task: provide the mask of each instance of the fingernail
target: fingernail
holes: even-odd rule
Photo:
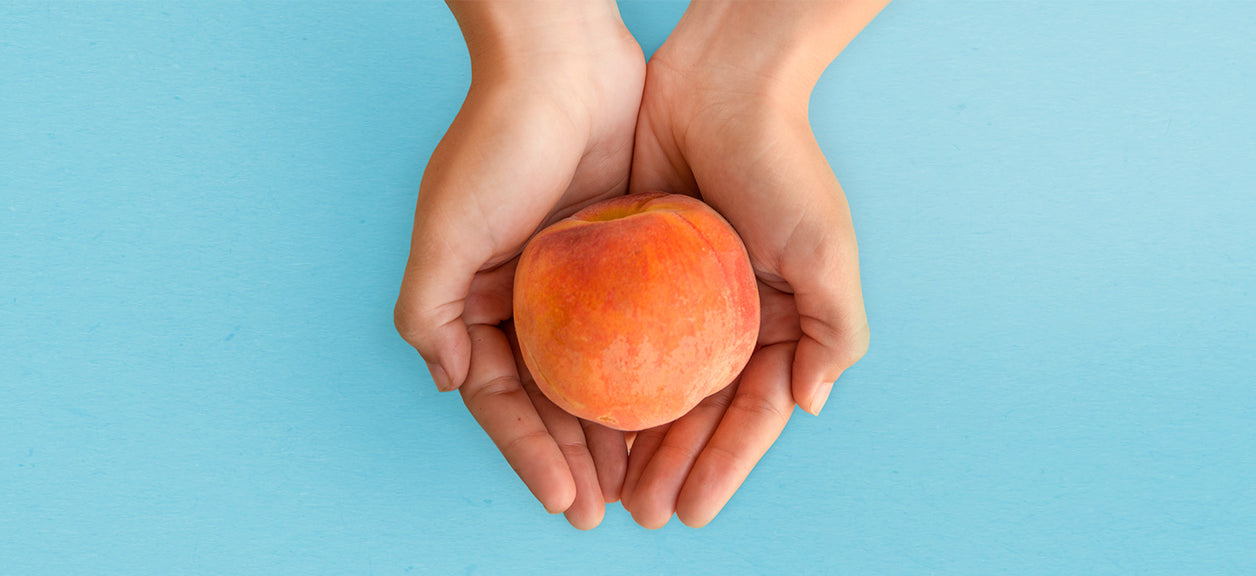
[[[811,408],[810,413],[817,416],[819,415],[831,393],[833,387],[833,383],[824,383],[819,386],[813,396],[810,404]]]
[[[427,366],[434,382],[439,392],[446,392],[452,389],[450,380],[444,369],[437,363],[428,363]]]

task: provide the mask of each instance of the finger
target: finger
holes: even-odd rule
[[[462,317],[466,293],[475,272],[473,267],[437,259],[431,259],[422,264],[408,265],[402,284],[400,295],[394,309],[394,322],[399,334],[420,353],[426,362],[434,383],[439,391],[448,391],[456,388],[466,379],[472,347],[467,332],[467,326]],[[430,274],[431,269],[444,269],[446,274]]]
[[[575,485],[576,492],[574,500],[564,513],[568,521],[575,527],[582,530],[588,530],[598,526],[604,517],[605,503],[595,464],[587,445],[584,430],[579,420],[552,403],[534,384],[524,386],[541,419],[563,455]]]
[[[743,372],[735,395],[713,435],[699,456],[679,493],[676,515],[686,526],[703,527],[714,518],[744,481],[753,468],[779,436],[788,421],[794,405],[790,390],[790,363],[794,350],[792,344],[784,343],[763,348],[756,352]]]
[[[671,423],[636,432],[632,437],[621,495],[625,508],[628,508],[628,503],[632,501],[633,493],[643,471],[665,436]]]
[[[584,428],[581,421],[558,407],[540,391],[525,364],[512,321],[503,325],[523,387],[542,421],[562,453],[572,476],[576,490],[575,499],[563,514],[574,527],[583,530],[589,530],[599,525],[604,516],[605,504],[596,466],[588,449]]]
[[[817,326],[799,341],[794,363],[792,391],[795,402],[812,415],[819,415],[828,400],[836,381],[844,371],[864,356],[869,346],[869,329],[866,321],[849,329],[835,331],[832,326],[818,319],[803,317],[803,325]],[[812,334],[825,335],[818,338]]]
[[[793,294],[781,291],[760,280],[758,286],[760,305],[760,329],[756,345],[761,347],[784,342],[797,342],[802,336],[795,300]]]
[[[505,335],[496,327],[473,325],[470,329],[471,361],[466,383],[459,389],[466,406],[528,488],[550,513],[566,511],[576,499],[577,487],[566,459],[523,388]]]
[[[493,269],[477,273],[471,282],[465,302],[462,316],[467,325],[481,324],[496,326],[510,319],[513,313],[513,289],[514,277],[518,262],[516,258]]]
[[[461,367],[469,362],[469,340],[466,334],[466,324],[498,325],[512,315],[512,290],[514,273],[518,260],[514,259],[494,269],[474,274],[465,297],[458,306],[449,307],[448,314],[460,310],[460,317],[449,318],[443,322],[422,320],[420,314],[408,312],[406,306],[424,307],[405,295],[414,296],[417,292],[408,289],[407,280],[403,280],[402,296],[395,311],[399,330],[406,326],[402,333],[426,357],[442,358],[441,351],[445,351],[444,360],[428,361],[428,368],[439,391],[449,391],[461,383]],[[442,363],[456,368],[447,371],[442,367]],[[415,274],[407,274],[407,279],[414,278]],[[432,312],[441,313],[439,307]]]
[[[636,484],[631,501],[625,504],[635,521],[643,527],[654,529],[664,526],[676,511],[677,500],[685,481],[700,453],[717,428],[738,387],[735,383],[708,397],[688,413],[673,423],[659,445],[654,451]]]
[[[628,448],[624,433],[587,420],[580,420],[588,447],[597,471],[598,482],[601,487],[604,502],[612,503],[620,500],[624,478],[627,466]]]

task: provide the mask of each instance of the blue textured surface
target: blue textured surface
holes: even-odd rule
[[[440,3],[113,4],[92,2],[0,4],[0,574],[560,573],[639,574],[1256,574],[1256,81],[1256,2],[908,2],[888,8],[827,72],[811,103],[815,131],[851,198],[874,342],[866,359],[845,374],[821,419],[800,413],[719,518],[705,529],[642,530],[616,505],[598,530],[581,534],[537,505],[454,395],[437,395],[417,356],[393,332],[390,313],[406,252],[415,194],[424,163],[461,102],[470,74],[455,22]],[[648,52],[662,42],[684,6],[646,2],[621,8]]]

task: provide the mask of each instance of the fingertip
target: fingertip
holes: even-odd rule
[[[818,416],[828,400],[835,383],[850,365],[857,361],[862,352],[845,352],[842,347],[826,346],[808,337],[804,337],[795,350],[793,365],[791,372],[791,390],[795,403],[805,411],[814,416]]]
[[[710,523],[718,513],[707,515],[702,515],[682,514],[678,509],[677,518],[686,526],[695,529],[702,528]]]
[[[448,387],[445,391],[451,391],[460,388],[468,378],[470,370],[470,361],[469,354],[461,354],[455,351],[453,360],[448,364],[441,363],[442,368],[448,381]]]
[[[439,363],[431,362],[426,362],[429,372],[436,387],[439,392],[447,392],[455,389],[456,387],[452,386],[447,372],[441,367]]]
[[[819,416],[829,397],[834,386],[834,383],[820,383],[815,389],[811,397],[805,410],[813,416]]]
[[[593,506],[588,510],[577,511],[570,509],[564,513],[565,517],[572,526],[582,531],[587,531],[596,528],[603,521],[605,513],[605,505],[599,505]]]
[[[574,477],[558,448],[547,434],[544,439],[533,442],[526,448],[504,446],[500,442],[498,445],[506,459],[533,495],[549,514],[565,513],[575,505],[577,498],[577,489]]]
[[[677,503],[676,498],[677,494],[673,491],[669,491],[666,486],[659,486],[658,475],[645,479],[644,484],[638,483],[632,500],[625,505],[631,514],[635,522],[648,529],[657,529],[666,525],[675,512]]]
[[[665,526],[669,521],[671,517],[670,513],[665,516],[660,514],[645,512],[630,512],[635,522],[644,528],[651,530],[658,530]]]
[[[676,509],[676,517],[686,526],[692,528],[700,528],[711,522],[719,513],[731,497],[732,493],[723,494],[717,486],[718,478],[712,478],[709,468],[696,468],[688,479],[678,498]]]
[[[628,434],[625,439],[628,446],[628,450],[623,480],[619,495],[624,507],[631,511],[637,498],[636,489],[645,469],[653,457],[670,427],[669,423],[658,427]]]
[[[550,490],[550,493],[542,495],[537,493],[538,499],[549,514],[554,514],[565,513],[571,508],[575,501],[576,497],[576,489],[573,481],[568,473],[565,483],[560,481],[555,489]]]
[[[432,380],[439,392],[447,392],[460,388],[469,376],[473,328],[466,325],[460,317],[433,329],[422,330],[414,328],[416,321],[408,320],[406,324],[399,324],[399,330],[403,336],[419,353],[423,357]],[[477,340],[482,341],[484,337],[481,333]]]
[[[604,504],[620,501],[627,466],[628,450],[623,432],[607,428],[599,424],[581,420],[580,422],[584,432],[587,446],[593,461],[601,497]]]

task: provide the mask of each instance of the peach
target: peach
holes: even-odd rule
[[[649,193],[619,197],[592,205],[538,233],[526,246],[517,265],[514,286],[514,320],[521,354],[540,390],[559,407],[576,416],[620,430],[640,430],[673,421],[692,409],[704,398],[728,386],[743,369],[755,347],[760,321],[758,291],[747,251],[733,228],[711,207],[689,196]]]

